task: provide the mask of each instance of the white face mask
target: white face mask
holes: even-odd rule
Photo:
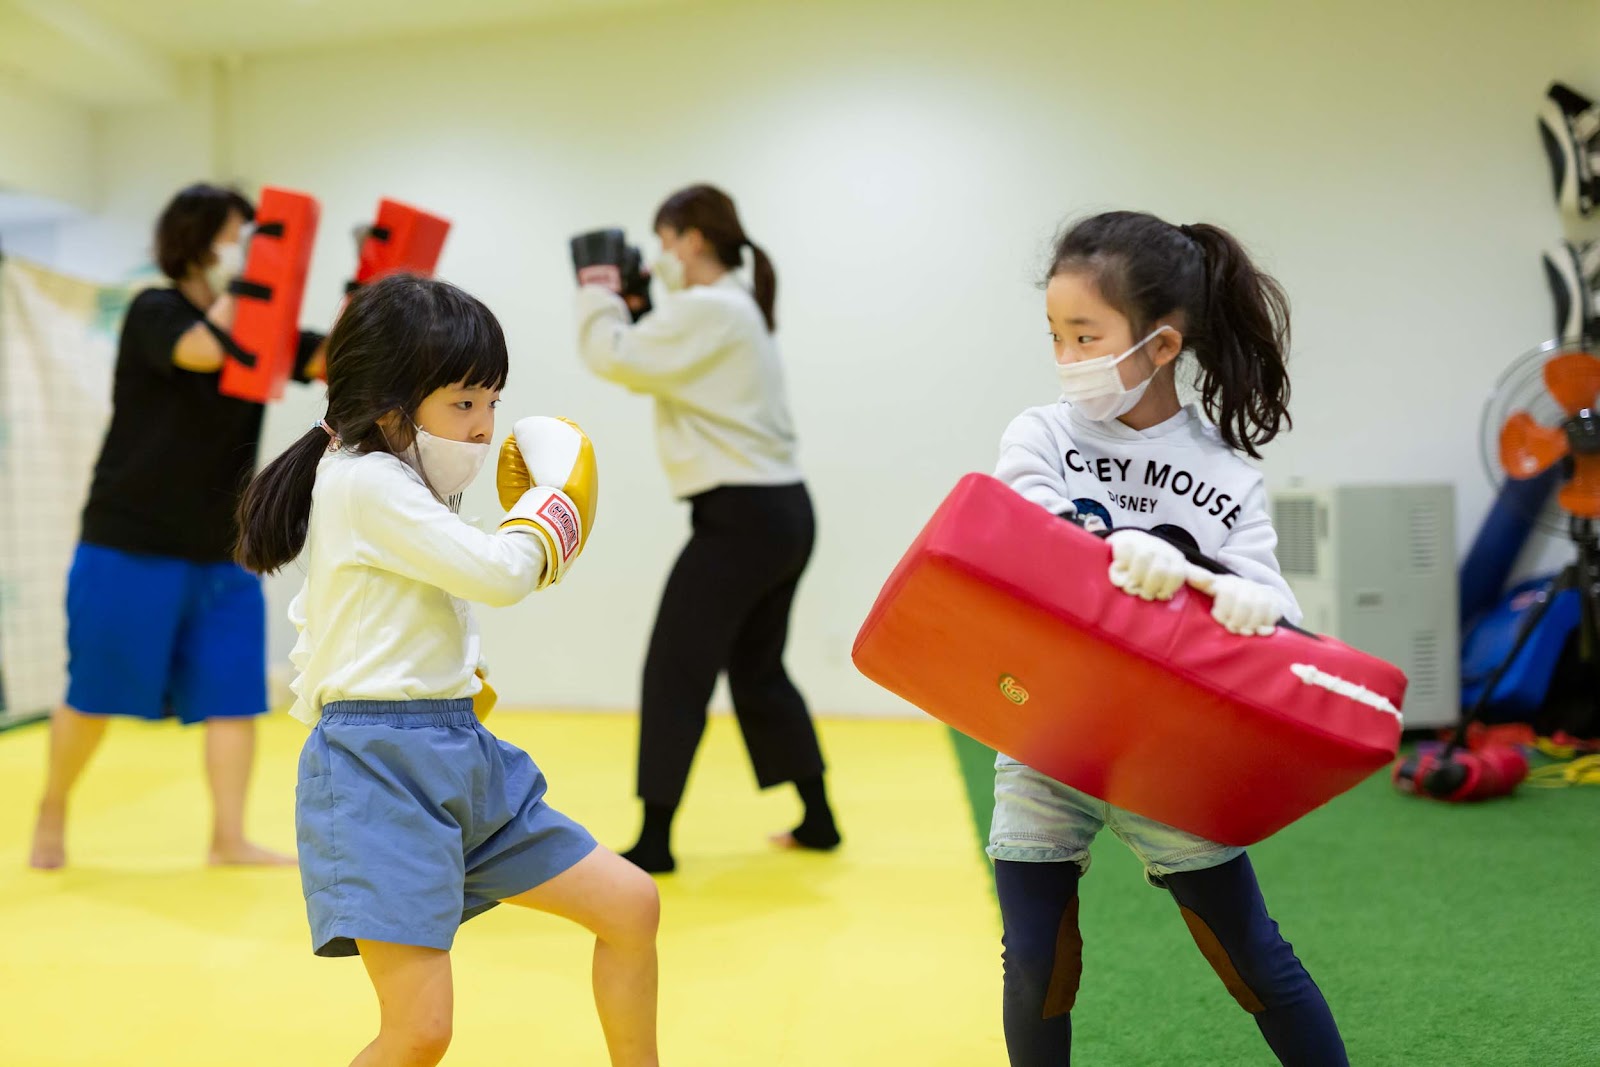
[[[439,496],[447,499],[459,496],[477,476],[487,459],[490,449],[489,443],[463,442],[435,436],[416,425],[415,454],[425,478]]]
[[[1118,366],[1161,333],[1170,330],[1170,326],[1161,326],[1122,354],[1115,356],[1104,356],[1073,363],[1056,364],[1063,396],[1072,403],[1074,409],[1092,421],[1106,421],[1120,417],[1137,405],[1144,395],[1155,374],[1132,388],[1124,387]]]
[[[685,267],[681,259],[673,252],[665,251],[651,264],[651,272],[654,278],[660,281],[667,292],[678,292],[686,287]]]
[[[215,261],[205,269],[205,280],[214,294],[219,297],[225,294],[229,282],[241,274],[245,261],[243,244],[235,242],[214,244]]]

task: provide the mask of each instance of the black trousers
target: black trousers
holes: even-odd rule
[[[638,771],[638,796],[648,804],[677,805],[707,722],[707,706],[719,675],[726,671],[738,721],[760,788],[821,775],[825,765],[804,699],[788,677],[783,660],[793,596],[812,552],[815,529],[811,502],[804,484],[774,487],[721,487],[691,498],[693,535],[681,553],[668,580],[657,616],[644,669]]]

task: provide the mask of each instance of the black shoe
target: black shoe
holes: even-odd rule
[[[1561,211],[1570,216],[1587,217],[1594,211],[1600,192],[1596,177],[1597,157],[1600,153],[1600,110],[1593,101],[1558,81],[1551,84],[1539,112],[1539,125],[1542,141],[1551,166],[1555,198]]]
[[[1582,343],[1596,336],[1597,302],[1600,298],[1600,242],[1578,245],[1565,241],[1543,252],[1542,259],[1555,310],[1556,340]]]
[[[621,854],[622,858],[627,860],[646,872],[652,874],[662,874],[674,872],[676,864],[670,850],[663,846],[656,846],[642,841],[633,848]]]

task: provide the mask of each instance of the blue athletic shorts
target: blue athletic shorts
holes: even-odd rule
[[[470,697],[455,700],[343,701],[326,704],[301,753],[296,791],[296,821],[300,870],[315,954],[322,956],[356,955],[358,939],[449,950],[459,924],[568,870],[595,850],[596,842],[587,830],[545,802],[545,776],[524,751],[492,736],[473,715]]]
[[[123,715],[155,720],[174,714],[187,724],[214,718],[260,715],[268,710],[266,652],[266,607],[259,579],[231,562],[201,563],[179,558],[134,553],[80,542],[73,559],[67,586],[68,706],[92,715]]]

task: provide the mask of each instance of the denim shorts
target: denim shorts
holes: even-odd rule
[[[992,859],[1019,862],[1075,862],[1086,872],[1090,863],[1089,847],[1102,826],[1110,829],[1140,858],[1153,885],[1165,874],[1211,868],[1226,863],[1245,852],[1241,848],[1219,844],[1114,806],[1061,783],[1013,759],[1000,754],[996,761],[995,806],[987,853]]]
[[[300,869],[315,953],[324,956],[355,955],[357,939],[449,949],[459,924],[566,871],[594,851],[596,841],[584,828],[545,802],[546,778],[525,752],[492,736],[475,718],[470,700],[342,701],[326,705],[302,752],[295,798]]]

